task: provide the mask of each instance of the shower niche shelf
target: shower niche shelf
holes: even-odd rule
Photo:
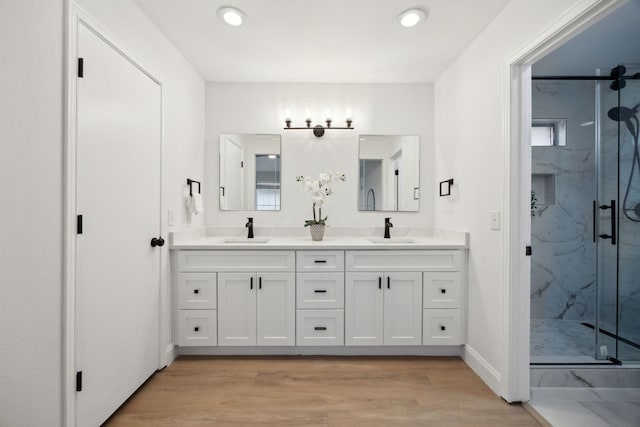
[[[531,189],[534,193],[537,200],[536,205],[555,205],[555,174],[532,173]]]

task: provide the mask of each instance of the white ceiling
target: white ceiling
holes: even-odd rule
[[[194,66],[207,81],[226,82],[288,82],[411,83],[432,82],[471,42],[505,6],[509,0],[231,0],[135,0],[139,6]],[[396,24],[396,16],[410,7],[420,7],[428,13],[426,23],[411,29],[405,29]],[[247,14],[247,25],[237,28],[229,27],[218,19],[216,13],[220,6],[234,6]]]
[[[534,64],[533,75],[594,75],[597,69],[602,69],[604,74],[608,74],[611,69],[619,64],[633,64],[640,65],[640,0],[631,0],[615,10]]]

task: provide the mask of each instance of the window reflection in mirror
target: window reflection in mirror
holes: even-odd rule
[[[222,134],[220,138],[220,187],[219,191],[220,205],[220,210],[280,210],[281,190],[281,158],[280,135]]]
[[[411,136],[369,135],[361,135],[359,139],[359,176],[358,209],[362,211],[419,211],[419,136]]]

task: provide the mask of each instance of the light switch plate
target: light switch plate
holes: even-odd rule
[[[490,211],[490,229],[493,230],[500,230],[500,212],[498,211]]]

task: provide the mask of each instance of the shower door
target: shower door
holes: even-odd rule
[[[638,148],[640,89],[640,81],[624,78],[632,76],[640,70],[627,67],[626,71],[618,81],[599,83],[598,98],[599,114],[597,174],[598,178],[598,195],[593,207],[594,213],[594,239],[597,243],[597,320],[594,326],[596,333],[596,358],[623,362],[640,360],[640,154]]]

